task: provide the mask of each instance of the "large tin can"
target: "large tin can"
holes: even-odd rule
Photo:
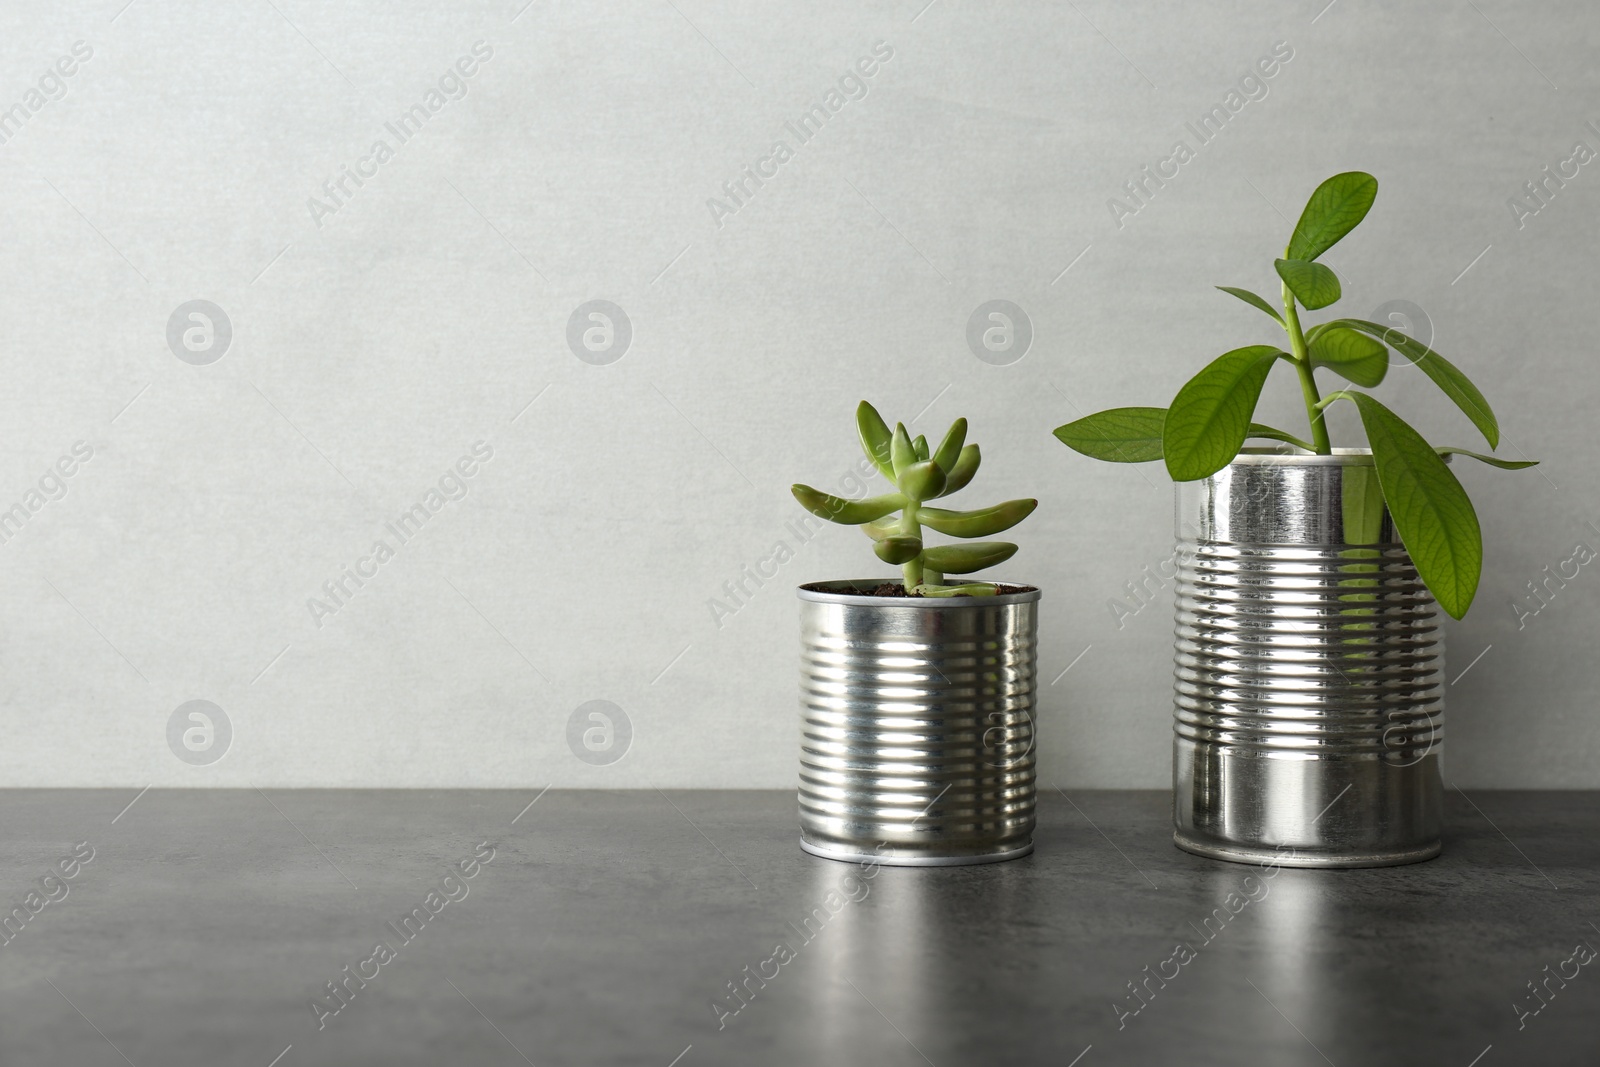
[[[1442,642],[1435,605],[1383,506],[1370,452],[1345,449],[1330,457],[1252,448],[1210,478],[1177,484],[1178,570],[1175,675],[1174,801],[1176,844],[1189,851],[1221,859],[1311,867],[1356,867],[1401,864],[1435,857],[1441,849]]]

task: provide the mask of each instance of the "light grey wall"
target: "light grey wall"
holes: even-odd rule
[[[1488,559],[1475,611],[1450,633],[1448,703],[1447,779],[1464,786],[1600,786],[1595,627],[1600,575],[1587,566],[1534,616],[1514,609],[1528,582],[1600,539],[1592,418],[1600,391],[1593,337],[1600,165],[1585,166],[1521,223],[1507,201],[1583,144],[1600,150],[1600,12],[1589,2],[1032,3],[740,4],[702,0],[366,4],[109,0],[0,8],[0,107],[22,104],[0,149],[0,508],[22,502],[59,457],[93,451],[0,549],[8,603],[0,639],[0,784],[789,786],[796,776],[796,583],[882,571],[857,532],[837,527],[797,543],[790,482],[840,486],[856,464],[850,410],[862,396],[930,435],[965,414],[988,459],[970,498],[1041,497],[1002,576],[1042,586],[1042,780],[1076,786],[1161,786],[1169,774],[1170,599],[1121,618],[1109,605],[1172,550],[1171,489],[1159,468],[1098,465],[1058,446],[1050,428],[1100,406],[1166,402],[1185,377],[1222,350],[1271,338],[1270,324],[1211,285],[1275,288],[1271,264],[1310,188],[1335,170],[1369,169],[1383,185],[1369,222],[1331,255],[1354,315],[1403,299],[1498,407],[1509,453],[1545,460],[1533,473],[1459,466],[1483,519]],[[973,311],[998,298],[1024,309],[1033,341],[1009,366],[979,360],[965,338]],[[1412,371],[1397,371],[1382,393],[1431,437],[1471,446],[1473,428]],[[569,318],[593,299],[623,308],[633,335],[620,360],[588,363],[568,345]],[[568,721],[596,699],[623,708],[632,729],[620,761],[586,764]],[[1209,145],[1186,129],[1276,48],[1291,54]],[[477,446],[488,458],[407,542],[387,528]],[[478,43],[484,59],[405,144],[387,128]],[[807,143],[785,127],[877,50],[884,59]],[[395,551],[342,606],[319,592],[381,539]],[[1120,188],[1183,140],[1196,154],[1142,204]],[[743,204],[707,205],[779,141],[790,155]],[[181,340],[192,300],[220,307],[233,334],[191,353]],[[723,591],[786,540],[794,557],[736,601]],[[220,707],[231,735],[182,737],[195,699]],[[1268,421],[1297,422],[1288,378],[1269,383]],[[58,84],[47,72],[81,40],[93,54]],[[329,195],[345,166],[372,175]]]

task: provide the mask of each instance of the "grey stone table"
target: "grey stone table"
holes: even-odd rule
[[[1263,871],[1192,857],[1171,847],[1165,793],[1045,791],[1034,856],[984,868],[863,870],[801,853],[791,792],[148,791],[6,791],[0,821],[7,870],[0,891],[0,1063],[8,1065],[436,1065],[993,1064],[1444,1065],[1600,1064],[1600,962],[1587,962],[1600,933],[1600,797],[1587,793],[1450,793],[1446,855],[1415,867],[1343,872]]]

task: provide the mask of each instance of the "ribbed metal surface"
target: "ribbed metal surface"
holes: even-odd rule
[[[1174,767],[1177,840],[1185,848],[1222,858],[1253,859],[1269,855],[1290,866],[1360,866],[1407,862],[1437,854],[1440,836],[1439,754],[1443,739],[1442,648],[1436,607],[1382,509],[1363,506],[1374,486],[1369,456],[1353,453],[1334,457],[1247,456],[1207,480],[1179,485]]]
[[[802,737],[799,799],[802,841],[807,850],[839,858],[875,857],[882,863],[927,864],[984,862],[1024,854],[1030,849],[1035,807],[1034,721],[1037,590],[985,598],[906,600],[854,596],[848,591],[874,582],[834,582],[802,587]]]

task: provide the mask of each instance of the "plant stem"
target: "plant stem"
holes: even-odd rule
[[[1323,455],[1332,455],[1331,440],[1321,408],[1321,399],[1304,335],[1298,317],[1295,300],[1286,283],[1281,286],[1285,316],[1285,328],[1290,340],[1293,359],[1299,378],[1312,435],[1313,451]]]
[[[910,595],[923,583],[924,566],[921,552],[915,558],[902,565],[904,591]],[[921,528],[918,520],[917,505],[916,501],[908,501],[902,513],[899,532],[903,535],[921,538]]]

